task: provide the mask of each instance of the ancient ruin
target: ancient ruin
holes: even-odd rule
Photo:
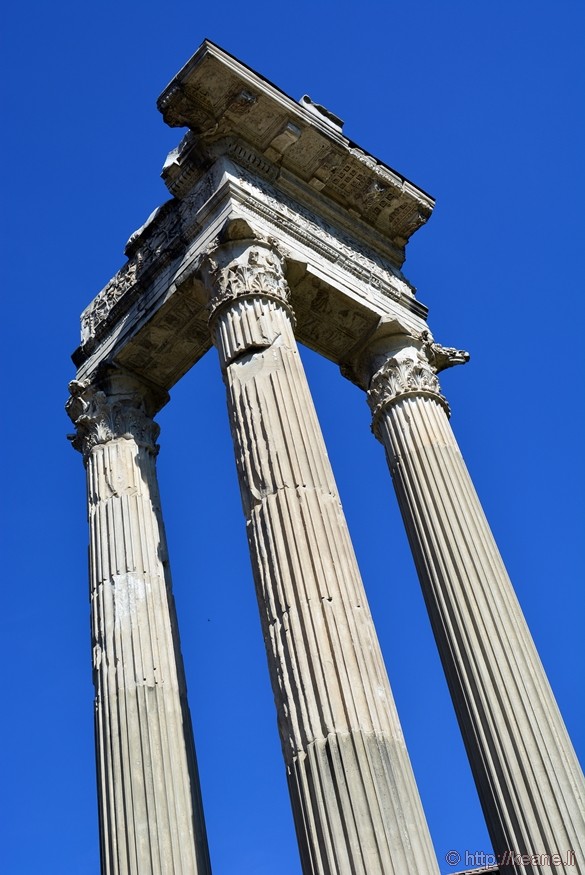
[[[342,120],[304,96],[298,103],[216,46],[206,41],[158,99],[165,122],[189,131],[164,165],[163,176],[171,196],[129,240],[126,263],[84,311],[68,410],[76,429],[72,444],[83,454],[88,482],[92,635],[102,868],[103,875],[206,875],[210,866],[156,476],[156,414],[168,400],[168,390],[215,345],[224,379],[253,570],[303,870],[324,875],[430,875],[439,871],[348,531],[296,342],[301,342],[339,365],[343,375],[362,388],[371,410],[373,431],[384,447],[452,697],[496,854],[573,850],[577,863],[571,867],[502,861],[500,872],[577,874],[584,859],[583,777],[523,617],[452,431],[437,374],[468,359],[466,352],[437,344],[426,321],[427,311],[402,273],[406,241],[432,214],[433,198],[344,137]]]

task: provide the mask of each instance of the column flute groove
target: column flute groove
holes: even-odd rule
[[[210,297],[210,328],[222,367],[255,582],[304,874],[318,875],[431,875],[438,870],[420,801],[339,498],[294,336],[293,323],[280,257],[272,246],[251,236],[245,240],[222,239],[201,267]]]
[[[504,873],[585,873],[585,796],[583,776],[496,545],[449,424],[449,407],[440,393],[437,370],[465,361],[468,354],[436,345],[427,334],[417,338],[398,334],[379,340],[360,356],[349,373],[369,376],[368,400],[373,414],[373,431],[384,445],[396,492],[440,653],[494,847]],[[531,859],[518,863],[518,854]]]
[[[83,453],[87,470],[90,541],[90,592],[95,699],[95,716],[102,869],[103,875],[209,875],[210,869],[198,778],[162,520],[155,465],[157,428],[148,411],[154,404],[151,391],[122,370],[104,368],[94,384],[73,383],[68,411],[78,430],[72,444]]]

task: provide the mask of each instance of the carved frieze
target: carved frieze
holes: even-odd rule
[[[257,164],[252,153],[246,158],[233,142],[234,150],[229,150],[229,159],[219,159],[200,181],[180,199],[174,198],[155,210],[144,225],[131,236],[126,247],[129,261],[102,290],[82,315],[82,350],[87,357],[115,321],[119,321],[147,291],[165,267],[184,257],[199,233],[213,199],[231,195],[236,211],[240,203],[240,215],[248,215],[251,221],[260,220],[262,227],[272,229],[276,238],[289,241],[292,247],[297,242],[314,254],[317,263],[326,263],[360,283],[365,301],[377,295],[386,297],[424,318],[427,309],[414,299],[413,290],[393,263],[365,242],[355,239],[347,230],[332,223],[329,217],[313,212],[311,204],[301,204],[266,178],[266,166],[275,167],[263,157]],[[262,281],[268,282],[269,273]]]
[[[131,299],[133,291],[146,282],[186,249],[198,230],[197,213],[216,191],[213,176],[208,174],[189,194],[184,200],[173,199],[158,207],[141,227],[131,235],[125,248],[129,260],[97,295],[81,316],[81,335],[82,345],[90,345],[99,333],[113,308],[124,298]]]
[[[110,396],[88,381],[72,381],[69,386],[71,396],[66,406],[67,413],[76,427],[76,433],[68,436],[74,448],[80,451],[86,459],[94,446],[120,438],[130,439],[154,453],[158,452],[157,438],[161,429],[146,412],[144,396],[138,392]]]
[[[93,338],[99,325],[104,322],[115,305],[136,286],[139,280],[145,277],[154,266],[159,270],[175,255],[182,242],[181,228],[182,222],[181,212],[176,201],[169,201],[154,211],[145,224],[130,237],[125,249],[126,254],[130,256],[129,260],[96,297],[82,315],[82,343],[86,343]]]
[[[351,237],[339,228],[335,227],[320,215],[314,213],[268,182],[250,174],[243,168],[238,168],[239,180],[248,195],[243,201],[243,205],[270,223],[276,231],[283,231],[293,239],[307,246],[328,262],[337,266],[393,300],[399,301],[410,309],[418,303],[414,301],[413,289],[394,265],[365,244]],[[424,311],[422,304],[417,306]]]
[[[114,305],[135,285],[139,266],[138,260],[133,260],[124,265],[95,298],[90,305],[83,313],[81,319],[81,336],[82,344],[88,343],[95,336],[98,325],[106,320]]]

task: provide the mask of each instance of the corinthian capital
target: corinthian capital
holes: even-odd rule
[[[86,460],[93,447],[120,438],[130,439],[154,453],[158,452],[157,439],[160,429],[147,411],[148,405],[147,394],[136,388],[136,381],[122,384],[120,380],[111,379],[111,375],[105,384],[86,381],[72,381],[69,385],[70,397],[66,405],[66,410],[76,428],[76,433],[68,436],[74,448],[81,452]]]
[[[284,274],[281,257],[272,242],[252,239],[221,242],[209,251],[201,267],[201,272],[210,297],[210,323],[219,309],[242,298],[259,297],[275,300],[285,305],[290,310],[290,293]]]
[[[372,430],[379,439],[379,424],[381,417],[386,410],[402,398],[410,396],[424,396],[434,398],[450,416],[450,409],[447,401],[440,391],[440,385],[436,375],[436,366],[430,362],[425,353],[426,351],[424,347],[409,346],[388,357],[372,377],[367,396],[368,403],[372,412]]]

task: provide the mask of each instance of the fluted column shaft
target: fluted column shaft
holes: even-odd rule
[[[210,869],[192,735],[155,468],[157,427],[146,411],[146,395],[126,374],[112,371],[98,387],[72,383],[73,397],[68,410],[78,429],[74,445],[83,452],[87,470],[90,545],[89,557],[92,640],[95,693],[95,722],[102,867],[102,875],[208,875]]]
[[[383,365],[373,374],[368,395],[373,415],[373,430],[384,446],[435,635],[495,851],[503,873],[574,873],[585,871],[585,797],[582,774],[542,666],[449,423],[447,403],[440,393],[435,370],[463,360],[461,351],[447,350],[425,341],[396,337]],[[551,855],[551,862],[535,857],[528,863],[520,861],[519,855]],[[552,854],[559,854],[564,862],[553,862]]]
[[[294,336],[287,289],[278,255],[268,246],[249,240],[225,244],[213,251],[205,272],[211,299],[210,325],[223,372],[254,575],[304,873],[370,875],[438,872],[434,854],[336,487]]]

